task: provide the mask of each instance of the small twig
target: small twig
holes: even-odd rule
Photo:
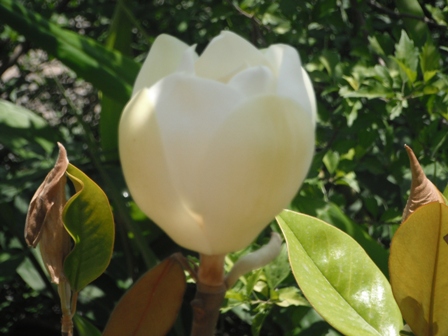
[[[448,27],[439,24],[425,16],[420,16],[408,13],[399,13],[386,7],[385,7],[374,0],[370,0],[368,3],[373,7],[374,7],[385,13],[398,18],[407,18],[416,20],[424,22],[429,25],[440,28],[442,28],[446,29]]]
[[[260,30],[260,27],[264,28],[266,31],[270,32],[271,30],[269,26],[263,25],[263,23],[254,15],[256,14],[251,14],[245,11],[235,3],[230,0],[227,0],[228,3],[241,15],[251,20],[252,21],[253,33],[252,41],[255,45],[258,39],[260,39],[264,42],[262,43],[265,44],[265,41],[263,35]]]
[[[74,314],[75,315],[77,307],[77,303],[78,297],[79,292],[74,292],[72,293],[71,304],[71,317],[73,318]]]
[[[123,10],[125,14],[130,21],[145,38],[148,43],[151,43],[152,39],[152,37],[148,34],[144,28],[140,23],[140,21],[136,19],[132,12],[127,6],[127,2],[123,0],[118,0],[118,6],[119,4],[121,10]]]

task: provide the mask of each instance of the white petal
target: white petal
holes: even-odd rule
[[[313,157],[314,147],[314,129],[309,113],[293,100],[276,96],[259,96],[240,105],[235,112],[230,115],[209,144],[209,151],[204,161],[198,164],[198,169],[189,177],[196,182],[188,192],[192,212],[199,214],[203,220],[205,233],[213,249],[213,254],[227,253],[243,248],[253,241],[262,229],[284,208],[288,205],[306,176]]]
[[[303,107],[310,115],[312,118],[314,126],[315,125],[317,109],[314,91],[310,79],[302,67],[299,55],[295,49],[287,45],[276,44],[269,47],[264,54],[269,61],[273,69],[277,72],[278,80],[278,94],[288,97],[295,100],[300,103]]]
[[[246,40],[231,32],[227,31],[223,31],[220,35],[214,38],[209,44],[201,55],[196,63],[196,74],[201,77],[217,80],[222,82],[226,82],[237,73],[251,66],[269,65],[261,52]]]
[[[124,109],[119,126],[119,147],[121,163],[124,175],[131,194],[141,210],[164,230],[176,241],[181,245],[188,247],[199,246],[208,246],[208,241],[194,219],[186,210],[178,193],[171,180],[162,141],[161,132],[158,122],[151,91],[147,89],[143,89],[137,93]]]
[[[176,71],[184,57],[184,52],[190,48],[187,44],[169,35],[163,34],[156,38],[142,67],[136,79],[133,89],[133,95],[144,87],[150,87],[162,78]]]
[[[156,85],[152,91],[157,93],[153,99],[159,125],[162,132],[162,142],[165,150],[168,167],[173,183],[181,196],[188,209],[190,209],[190,201],[188,191],[195,187],[201,181],[191,177],[196,175],[199,163],[203,161],[212,139],[219,128],[244,97],[232,88],[218,82],[177,74],[166,78]],[[203,225],[201,216],[197,217],[198,225]],[[194,211],[190,213],[195,216]]]
[[[314,125],[316,124],[317,112],[317,106],[315,94],[311,80],[308,74],[302,66],[302,74],[304,82],[305,90],[310,101],[311,105],[312,116],[313,124]]]
[[[195,62],[197,61],[198,57],[197,53],[195,51],[196,45],[189,47],[188,49],[184,51],[181,61],[176,71],[176,72],[180,72],[185,74],[194,75],[195,73]]]
[[[259,94],[274,94],[276,90],[276,79],[272,73],[271,69],[265,66],[258,66],[249,68],[237,74],[230,80],[228,84],[247,97]]]
[[[219,127],[239,103],[243,99],[241,95],[232,88],[218,82],[193,77],[181,74],[173,74],[163,79],[147,90],[136,96],[125,110],[120,125],[120,154],[127,183],[131,193],[139,207],[176,241],[181,246],[208,254],[213,250],[206,236],[202,214],[196,212],[191,208],[190,191],[202,182],[195,178],[199,162],[203,162],[211,140]]]

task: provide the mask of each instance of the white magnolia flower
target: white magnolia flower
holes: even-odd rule
[[[199,57],[194,46],[189,46],[171,36],[161,35],[155,41],[135,83],[133,97],[123,111],[119,129],[119,147],[122,166],[130,192],[138,206],[175,241],[186,248],[210,255],[222,254],[241,249],[250,244],[260,232],[293,198],[306,176],[313,157],[316,111],[315,95],[309,78],[303,69],[297,51],[290,46],[278,44],[261,51],[236,34],[226,31],[213,39]]]

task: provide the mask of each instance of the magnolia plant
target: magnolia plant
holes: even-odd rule
[[[232,32],[224,32],[211,41],[200,56],[189,46],[171,36],[161,35],[156,39],[136,80],[132,98],[123,111],[119,127],[119,150],[125,178],[134,200],[143,211],[181,246],[199,253],[200,261],[197,266],[179,253],[169,257],[147,272],[126,292],[113,311],[102,336],[145,335],[166,335],[172,327],[181,306],[186,286],[185,270],[198,285],[192,305],[193,311],[192,335],[213,335],[224,296],[236,297],[233,287],[243,275],[272,261],[282,251],[282,236],[274,232],[268,244],[240,258],[226,274],[224,270],[224,256],[249,245],[274,217],[286,241],[290,267],[300,289],[301,304],[310,305],[335,329],[345,335],[395,336],[400,335],[447,335],[446,307],[448,303],[448,221],[447,190],[444,195],[429,181],[410,147],[406,146],[411,165],[412,183],[402,222],[391,243],[390,255],[359,227],[343,214],[339,212],[339,229],[314,217],[283,209],[287,207],[305,178],[313,157],[316,116],[316,102],[310,79],[302,67],[298,53],[288,45],[274,45],[261,51]],[[99,331],[75,317],[78,292],[104,272],[111,258],[114,238],[113,216],[107,197],[95,183],[69,162],[65,148],[59,143],[59,158],[31,200],[25,227],[25,241],[32,247],[39,245],[43,260],[52,282],[58,287],[62,311],[62,335],[73,335],[73,317],[82,336],[100,335]],[[274,281],[265,276],[269,286],[268,301],[279,303],[281,276]],[[329,203],[327,212],[337,212]],[[72,188],[65,187],[68,180],[74,184]]]
[[[315,96],[309,77],[302,67],[297,51],[290,46],[278,44],[261,51],[238,35],[226,30],[212,40],[200,56],[195,53],[195,46],[189,46],[171,36],[161,35],[155,41],[137,77],[132,98],[123,111],[119,128],[119,150],[124,175],[131,194],[143,212],[152,219],[179,245],[200,253],[200,263],[197,278],[198,293],[195,302],[199,310],[209,311],[215,317],[198,320],[203,313],[195,314],[194,335],[212,334],[226,286],[224,275],[224,258],[227,253],[239,250],[249,245],[266,225],[290,203],[306,176],[313,157],[316,110]],[[211,299],[216,303],[212,309],[206,309]],[[212,299],[211,293],[218,297]]]

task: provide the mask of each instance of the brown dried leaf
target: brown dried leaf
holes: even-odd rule
[[[411,190],[410,195],[404,210],[403,215],[402,222],[404,222],[410,214],[414,212],[417,208],[421,206],[432,202],[436,202],[445,203],[443,198],[441,194],[431,181],[427,178],[422,169],[413,151],[409,146],[405,145],[406,150],[410,161],[410,166],[412,175]]]
[[[126,292],[117,305],[111,315],[102,336],[161,336],[166,335],[171,328],[175,320],[182,303],[184,293],[186,288],[185,275],[183,269],[176,256],[174,255],[165,260],[155,267],[147,272]]]
[[[62,144],[58,143],[59,149],[59,155],[54,167],[48,174],[45,179],[36,192],[31,200],[27,215],[25,227],[25,239],[28,245],[34,247],[40,242],[40,249],[43,260],[50,274],[52,281],[58,284],[61,277],[63,277],[63,260],[70,251],[70,238],[63,225],[62,218],[62,212],[66,202],[65,191],[66,178],[65,173],[69,163],[66,151]]]

